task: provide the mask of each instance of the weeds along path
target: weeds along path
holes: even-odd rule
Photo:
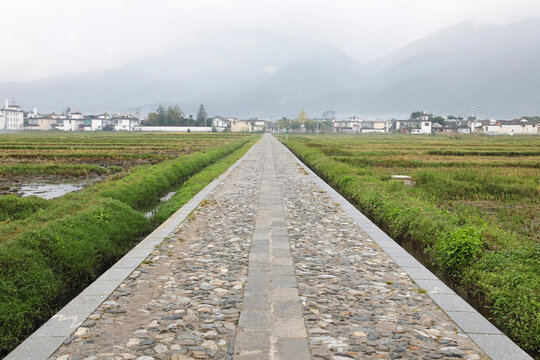
[[[134,246],[144,236],[157,226],[245,153],[258,138],[252,136],[242,138],[234,137],[226,144],[210,148],[203,152],[186,155],[154,165],[135,169],[122,178],[97,184],[79,192],[68,194],[63,197],[49,201],[38,199],[22,199],[11,195],[0,198],[0,356],[6,354]],[[173,188],[178,188],[178,195],[165,203],[155,219],[148,220],[140,210],[145,204],[154,202]]]
[[[485,359],[485,355],[431,299],[424,291],[420,289],[312,179],[285,148],[269,135],[265,136],[246,157],[177,229],[173,236],[164,240],[151,254],[67,340],[51,359],[240,359],[337,359],[444,358]]]

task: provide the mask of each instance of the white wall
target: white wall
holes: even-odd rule
[[[181,126],[135,126],[133,131],[154,132],[180,132],[187,133],[189,128],[191,132],[198,133],[211,132],[213,127]],[[216,128],[218,132],[222,132],[225,128]]]

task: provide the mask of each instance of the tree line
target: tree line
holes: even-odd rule
[[[281,129],[287,129],[293,132],[305,132],[309,133],[322,132],[332,132],[332,117],[336,115],[326,115],[329,114],[334,114],[333,111],[330,111],[323,113],[323,119],[319,119],[315,120],[308,118],[304,111],[301,110],[295,120],[284,117],[278,121],[279,127]]]
[[[170,106],[166,108],[161,105],[158,106],[155,112],[150,112],[144,122],[144,126],[211,126],[211,119],[209,119],[206,111],[204,105],[201,104],[195,119],[191,114],[186,117],[184,113],[178,105]]]

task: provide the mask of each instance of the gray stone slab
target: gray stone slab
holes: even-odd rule
[[[250,253],[257,254],[263,254],[267,256],[269,256],[270,252],[270,246],[267,242],[267,244],[260,244],[254,245],[252,244],[250,251]]]
[[[240,355],[235,355],[232,360],[273,360],[269,353],[264,353],[257,351],[256,352],[239,354]]]
[[[384,251],[396,249],[401,249],[401,246],[394,241],[392,240],[390,241],[387,240],[383,241],[375,241],[383,250]]]
[[[114,266],[116,267],[123,268],[129,268],[134,269],[140,265],[146,258],[146,256],[142,257],[124,257],[119,260]]]
[[[287,243],[288,245],[289,240],[285,233],[285,235],[279,235],[272,233],[271,239],[272,243]]]
[[[275,265],[272,267],[272,271],[273,275],[289,275],[293,276],[295,274],[293,266],[285,266]]]
[[[252,262],[269,262],[270,260],[270,256],[269,252],[264,252],[262,253],[250,253],[249,257],[249,261]]]
[[[302,338],[279,338],[276,343],[276,359],[283,360],[310,360],[310,355],[307,340]]]
[[[55,314],[52,318],[47,321],[43,326],[38,329],[40,337],[62,337],[66,338],[70,336],[86,318],[87,318],[88,314]]]
[[[248,277],[246,281],[246,283],[267,283],[271,280],[272,276],[272,272],[255,270],[250,272],[249,271]]]
[[[235,342],[235,359],[238,358],[237,356],[248,353],[258,355],[269,354],[270,348],[270,334],[268,330],[262,331],[253,331],[239,330]]]
[[[302,308],[300,302],[296,301],[276,301],[272,303],[272,307],[274,316],[278,318],[289,317],[296,317],[301,318],[303,317],[302,312]]]
[[[271,247],[271,249],[290,249],[290,245],[289,245],[288,241],[284,242],[272,242]]]
[[[270,294],[270,299],[273,303],[285,301],[298,301],[299,299],[298,292],[296,288],[289,288],[284,287],[280,288],[273,288],[271,293]]]
[[[269,240],[271,235],[269,231],[261,231],[259,232],[255,232],[253,235],[253,239],[256,240]]]
[[[450,311],[475,312],[477,311],[464,300],[456,294],[441,294],[427,293],[437,304],[440,308],[446,312]]]
[[[274,275],[272,278],[272,287],[282,287],[295,288],[297,287],[297,283],[296,278],[295,276],[285,275],[286,276],[278,275]]]
[[[280,317],[274,319],[273,324],[273,332],[278,338],[282,337],[289,338],[307,338],[307,334],[306,331],[303,317]]]
[[[66,338],[65,336],[52,336],[42,337],[33,335],[28,338],[9,354],[3,360],[27,360],[46,359],[52,355],[62,344]]]
[[[426,268],[408,267],[402,267],[402,270],[409,275],[412,279],[416,281],[418,279],[426,279],[437,280],[438,278]]]
[[[272,315],[270,311],[258,310],[250,310],[246,309],[241,312],[240,317],[238,324],[238,327],[244,330],[250,330],[267,331],[271,327],[271,323]]]
[[[273,249],[272,252],[272,256],[277,257],[291,257],[291,253],[289,248],[286,248],[282,249]]]
[[[271,309],[270,303],[269,301],[269,297],[264,295],[256,295],[246,294],[243,299],[243,311],[246,310],[251,311],[255,310],[259,310],[270,311]]]
[[[106,299],[109,294],[105,294],[101,295],[97,295],[91,296],[82,295],[75,298],[60,310],[51,320],[55,318],[55,316],[75,315],[79,315],[88,316]]]
[[[272,239],[274,236],[279,237],[287,237],[287,233],[286,229],[284,229],[280,227],[281,228],[272,228]],[[288,241],[288,238],[287,239]]]
[[[272,257],[272,263],[273,265],[286,266],[293,266],[292,258],[290,257],[282,257],[278,256],[276,257]]]
[[[503,335],[485,334],[469,334],[469,337],[485,351],[488,356],[490,356],[492,360],[505,360],[509,359],[516,360],[532,360],[534,359],[530,356],[507,337]]]
[[[429,294],[455,294],[453,290],[451,289],[440,280],[439,280],[416,279],[415,281],[418,286],[422,289],[426,290]]]
[[[499,335],[503,334],[499,330],[480,314],[477,312],[461,312],[445,311],[448,316],[466,333],[470,335],[470,334],[474,333],[479,334],[492,334]]]
[[[424,268],[424,266],[417,260],[412,256],[409,254],[407,254],[403,256],[391,256],[391,257],[400,267],[415,268],[413,267],[420,268]]]
[[[80,293],[79,296],[85,296],[108,295],[112,293],[121,283],[121,281],[115,280],[96,280]]]
[[[411,256],[406,250],[399,246],[400,247],[393,247],[386,250],[385,249],[385,253],[391,257],[398,256]]]
[[[244,292],[245,294],[254,295],[265,295],[269,294],[270,290],[270,283],[266,282],[262,283],[250,282],[246,282],[245,286],[244,287]]]
[[[124,280],[132,273],[133,269],[129,268],[120,268],[112,267],[99,277],[97,280],[115,280],[122,281]]]
[[[269,263],[256,262],[252,262],[248,264],[248,273],[254,271],[265,271],[270,272],[272,269],[272,265]]]
[[[125,255],[125,257],[132,258],[138,258],[143,257],[145,258],[152,252],[156,245],[151,245],[146,246],[142,246],[133,248],[132,250]]]

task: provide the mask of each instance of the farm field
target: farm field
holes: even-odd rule
[[[258,135],[230,134],[78,133],[43,133],[39,134],[17,133],[13,134],[0,134],[0,278],[0,357],[6,354],[137,243],[243,155],[259,139]],[[35,193],[25,193],[28,184],[43,188]],[[78,190],[64,194],[66,184],[71,184],[67,191]],[[57,197],[50,199],[51,186]]]
[[[489,318],[504,332],[523,348],[535,356],[539,355],[540,339],[540,136],[493,137],[469,135],[458,136],[390,135],[289,135],[286,144],[284,136],[280,138],[294,153],[391,236],[441,277]],[[399,179],[393,175],[408,176]]]

